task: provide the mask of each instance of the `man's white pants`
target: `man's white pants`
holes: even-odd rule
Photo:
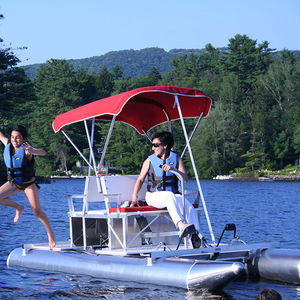
[[[145,199],[148,205],[158,208],[164,208],[166,207],[173,221],[176,226],[179,221],[183,221],[189,224],[194,224],[196,229],[200,234],[200,227],[198,215],[192,204],[186,199],[185,202],[185,219],[183,213],[183,199],[182,195],[178,194],[174,194],[173,192],[167,191],[158,191],[156,192],[147,192]]]

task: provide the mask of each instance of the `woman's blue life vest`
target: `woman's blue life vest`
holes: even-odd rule
[[[168,164],[177,169],[178,167],[178,156],[176,152],[171,151],[168,158],[164,160],[153,154],[149,156],[150,162],[150,167],[148,173],[148,180],[147,189],[149,192],[162,191],[170,191],[174,193],[179,193],[178,188],[178,180],[177,176],[170,172],[164,172],[161,165]]]
[[[34,157],[30,160],[29,161],[26,157],[24,148],[21,146],[18,148],[15,154],[11,155],[12,151],[11,153],[12,148],[11,143],[9,143],[5,146],[4,153],[4,161],[7,168],[7,172],[8,180],[15,183],[20,184],[28,181],[34,177],[35,177],[34,166]]]

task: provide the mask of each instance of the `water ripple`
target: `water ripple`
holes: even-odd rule
[[[186,291],[182,289],[145,285],[129,282],[119,282],[67,274],[53,273],[11,268],[6,268],[6,258],[11,251],[25,243],[34,243],[47,242],[47,237],[44,229],[39,222],[33,215],[29,205],[23,193],[11,197],[26,207],[18,224],[13,224],[14,212],[12,208],[0,206],[0,299],[70,299],[168,299],[254,299],[263,288],[273,288],[279,292],[283,299],[300,299],[300,287],[272,284],[268,283],[236,282],[231,283],[222,292],[205,294],[193,291]],[[300,183],[264,182],[240,182],[204,181],[201,183],[216,240],[219,237],[226,223],[235,223],[237,227],[237,235],[243,240],[250,242],[278,241],[286,248],[300,248],[300,220],[299,216],[300,206]],[[69,238],[67,209],[67,194],[83,193],[84,180],[58,180],[50,184],[41,184],[40,196],[42,208],[47,213],[57,237],[57,241],[65,241]],[[209,239],[210,235],[205,220],[204,214],[202,213],[201,222],[203,234]],[[225,232],[223,241],[230,241],[232,237],[232,232]],[[190,189],[196,189],[195,182],[189,181]]]

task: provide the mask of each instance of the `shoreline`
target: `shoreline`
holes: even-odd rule
[[[234,176],[226,180],[233,181],[258,181],[262,182],[273,181],[278,181],[295,182],[299,182],[300,180],[300,175],[265,175],[267,176],[257,177],[246,177]]]
[[[259,177],[248,177],[236,176],[235,174],[235,176],[215,178],[201,178],[200,181],[203,180],[208,180],[229,181],[239,181],[258,182],[266,182],[275,181],[296,182],[300,182],[300,175],[267,175]],[[49,183],[53,180],[60,179],[81,179],[86,177],[84,176],[37,176],[37,181],[40,183]]]

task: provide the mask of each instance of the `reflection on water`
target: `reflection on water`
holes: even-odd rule
[[[222,291],[204,294],[198,291],[188,291],[169,287],[145,285],[132,282],[124,282],[58,273],[53,273],[11,268],[6,268],[6,259],[11,250],[25,243],[33,243],[48,242],[45,230],[33,215],[28,203],[23,194],[12,196],[18,202],[26,207],[18,224],[13,224],[14,210],[0,205],[0,299],[84,299],[183,299],[253,299],[265,288],[272,288],[281,294],[283,299],[300,299],[300,287],[261,282],[232,282]],[[202,187],[216,240],[220,235],[226,223],[235,223],[237,227],[237,235],[243,240],[249,242],[280,241],[287,248],[300,248],[300,220],[299,216],[300,204],[300,183],[256,182],[241,182],[203,181]],[[40,192],[41,202],[43,208],[49,217],[58,241],[64,241],[68,240],[67,194],[75,193],[82,193],[84,180],[77,179],[75,180],[58,180],[51,184],[42,184]],[[210,235],[206,225],[203,213],[201,221],[204,235],[209,239]],[[232,239],[232,232],[224,234],[224,241]],[[194,182],[188,182],[192,189],[196,188]]]

